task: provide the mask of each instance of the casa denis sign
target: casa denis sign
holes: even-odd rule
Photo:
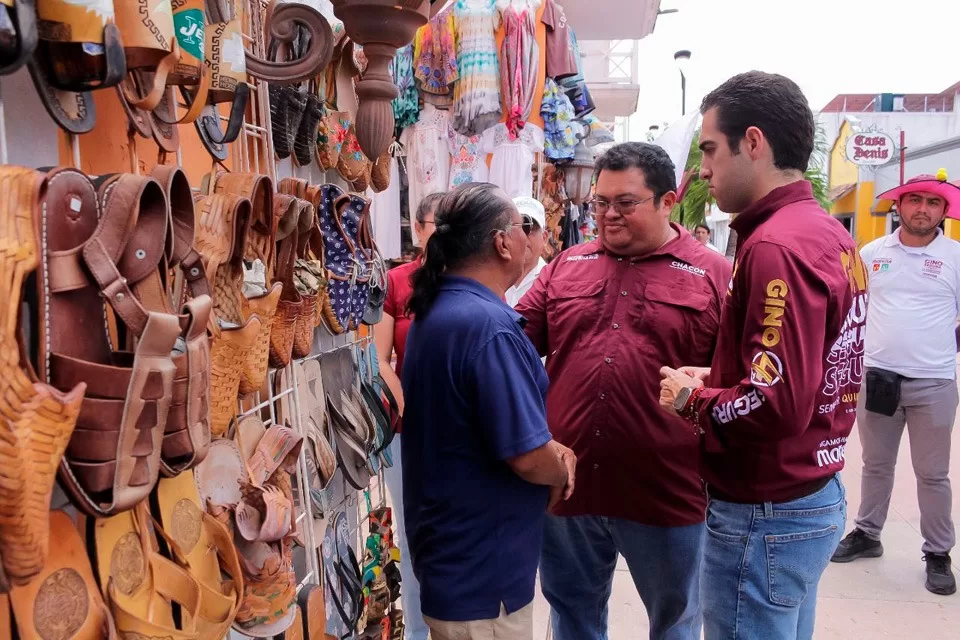
[[[876,131],[862,133],[855,133],[848,138],[846,145],[846,156],[853,164],[864,166],[872,166],[885,164],[894,157],[895,146],[893,139],[887,134]]]

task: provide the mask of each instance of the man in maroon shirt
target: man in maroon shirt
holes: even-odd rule
[[[843,468],[845,443],[853,425],[862,374],[867,276],[855,244],[843,226],[820,208],[804,175],[814,144],[814,122],[808,103],[797,85],[783,76],[752,72],[731,78],[702,101],[701,173],[722,211],[739,212],[730,225],[737,231],[739,244],[711,369],[664,367],[661,394],[662,407],[687,419],[686,432],[702,434],[705,479],[708,493],[707,536],[701,585],[706,640],[749,639],[777,640],[813,637],[817,584],[843,533],[846,511],[845,493],[838,472]]]
[[[547,397],[547,420],[556,439],[576,452],[578,481],[574,494],[548,516],[540,568],[542,589],[551,607],[555,640],[599,640],[607,637],[607,609],[618,553],[623,555],[650,617],[651,637],[684,640],[700,639],[699,581],[706,500],[700,477],[698,439],[682,420],[658,409],[657,370],[662,362],[708,364],[714,349],[721,306],[732,268],[724,257],[698,243],[685,229],[668,221],[676,199],[675,167],[664,149],[637,142],[617,145],[598,160],[596,194],[590,205],[598,225],[600,239],[564,251],[548,265],[516,308],[527,320],[525,331],[546,361],[551,386]]]

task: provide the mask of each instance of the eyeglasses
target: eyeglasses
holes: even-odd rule
[[[534,231],[535,227],[535,221],[531,217],[524,215],[521,223],[509,223],[508,228],[503,231],[507,232],[513,229],[516,225],[521,227],[525,235],[530,235]]]
[[[612,202],[600,199],[593,199],[587,202],[588,210],[592,215],[604,215],[613,207],[616,212],[622,216],[629,215],[634,212],[636,207],[653,199],[657,196],[651,196],[641,200],[619,200]]]

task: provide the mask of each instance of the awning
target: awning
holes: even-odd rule
[[[850,183],[838,185],[830,189],[828,193],[828,197],[831,203],[834,203],[844,198],[856,189],[858,183]]]
[[[559,0],[564,9],[567,19],[574,29],[578,40],[639,40],[651,34],[655,27],[661,0]]]

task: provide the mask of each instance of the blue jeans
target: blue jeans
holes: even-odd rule
[[[738,504],[710,499],[707,512],[707,537],[701,582],[705,640],[805,640],[813,637],[818,583],[842,536],[846,517],[845,490],[837,474],[824,488],[808,496],[784,503]]]
[[[655,527],[620,519],[595,516],[560,517],[547,516],[540,568],[540,577],[543,594],[551,606],[551,621],[554,640],[607,640],[608,605],[618,553],[623,555],[650,619],[650,638],[668,640],[699,640],[701,627],[699,595],[699,577],[703,550],[704,524],[679,527]]]
[[[395,524],[394,534],[401,556],[400,568],[401,574],[401,606],[404,614],[405,634],[404,640],[427,640],[429,631],[421,613],[420,600],[420,585],[414,573],[405,530],[404,515],[402,499],[403,493],[401,443],[401,435],[397,433],[390,446],[394,466],[385,468],[385,479],[391,499],[393,516]]]

